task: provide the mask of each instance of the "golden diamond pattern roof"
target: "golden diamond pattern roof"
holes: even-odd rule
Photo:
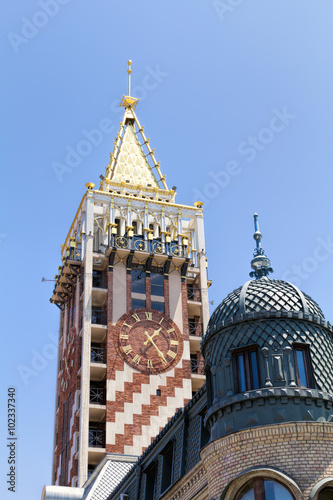
[[[159,187],[151,166],[150,166],[142,148],[140,144],[133,125],[129,123],[126,127],[118,153],[115,163],[114,169],[111,176],[112,180],[129,182],[130,184],[154,187]]]

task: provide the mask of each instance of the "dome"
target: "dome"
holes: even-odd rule
[[[306,294],[302,292],[294,285],[288,282],[281,280],[274,280],[264,276],[262,278],[248,281],[242,286],[230,293],[220,304],[215,310],[212,315],[209,322],[207,332],[207,334],[214,325],[214,330],[219,328],[219,326],[229,322],[236,322],[239,317],[240,321],[246,314],[275,311],[302,312],[305,314],[316,316],[324,320],[324,315],[318,304],[310,297]]]

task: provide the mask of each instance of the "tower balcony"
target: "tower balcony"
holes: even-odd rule
[[[101,347],[93,346],[91,347],[90,370],[90,379],[96,381],[104,380],[106,376],[107,365],[106,364],[106,347]]]
[[[88,464],[96,464],[100,462],[104,456],[106,452],[105,443],[105,431],[101,429],[96,429],[89,426],[89,437],[88,460]]]
[[[107,314],[106,310],[97,307],[93,307],[92,309],[91,322],[92,324],[97,325],[101,325],[106,326],[107,324]]]
[[[90,393],[89,416],[90,421],[102,421],[105,419],[106,411],[106,392],[104,387],[92,386],[90,388]]]
[[[100,342],[98,343],[104,342],[106,338],[107,328],[107,314],[106,310],[98,307],[92,307],[91,324],[91,338],[92,342]]]
[[[189,316],[201,316],[201,305],[202,307],[201,298],[201,292],[199,288],[195,288],[192,286],[188,284],[187,289],[187,294],[188,312]]]
[[[89,448],[104,448],[105,450],[105,431],[100,429],[95,429],[89,428]]]
[[[199,360],[191,359],[191,376],[192,388],[192,392],[197,392],[202,386],[205,383],[206,379],[204,368],[204,362],[203,360]]]
[[[91,363],[106,363],[106,348],[102,346],[92,346],[91,349]]]
[[[105,304],[107,296],[107,276],[98,271],[94,270],[92,278],[92,300],[94,305],[101,307]]]

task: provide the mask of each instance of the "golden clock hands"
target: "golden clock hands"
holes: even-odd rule
[[[146,345],[152,340],[149,340],[149,339],[153,339],[154,337],[158,335],[162,327],[161,327],[157,330],[156,329],[151,337],[150,335],[148,340],[147,338],[146,342],[145,340],[144,343]]]
[[[154,341],[153,341],[151,336],[149,336],[148,332],[145,331],[145,335],[147,336],[147,341],[149,342],[153,345],[157,352],[160,358],[164,360],[165,363],[167,363],[167,362],[164,355],[157,346]]]

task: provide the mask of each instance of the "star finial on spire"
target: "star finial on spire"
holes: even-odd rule
[[[255,232],[253,236],[256,242],[256,248],[254,252],[254,257],[251,261],[251,266],[254,271],[250,272],[250,277],[255,277],[257,280],[273,272],[270,261],[265,254],[261,244],[262,235],[259,229],[258,215],[256,212],[253,217],[254,217],[254,224]]]
[[[124,106],[123,107],[135,109],[137,104],[139,100],[139,98],[131,97],[130,92],[131,94],[131,76],[132,70],[131,68],[132,62],[130,59],[128,62],[128,71],[127,69],[128,77],[128,94],[127,96],[123,95],[123,97],[121,101],[120,106]]]

